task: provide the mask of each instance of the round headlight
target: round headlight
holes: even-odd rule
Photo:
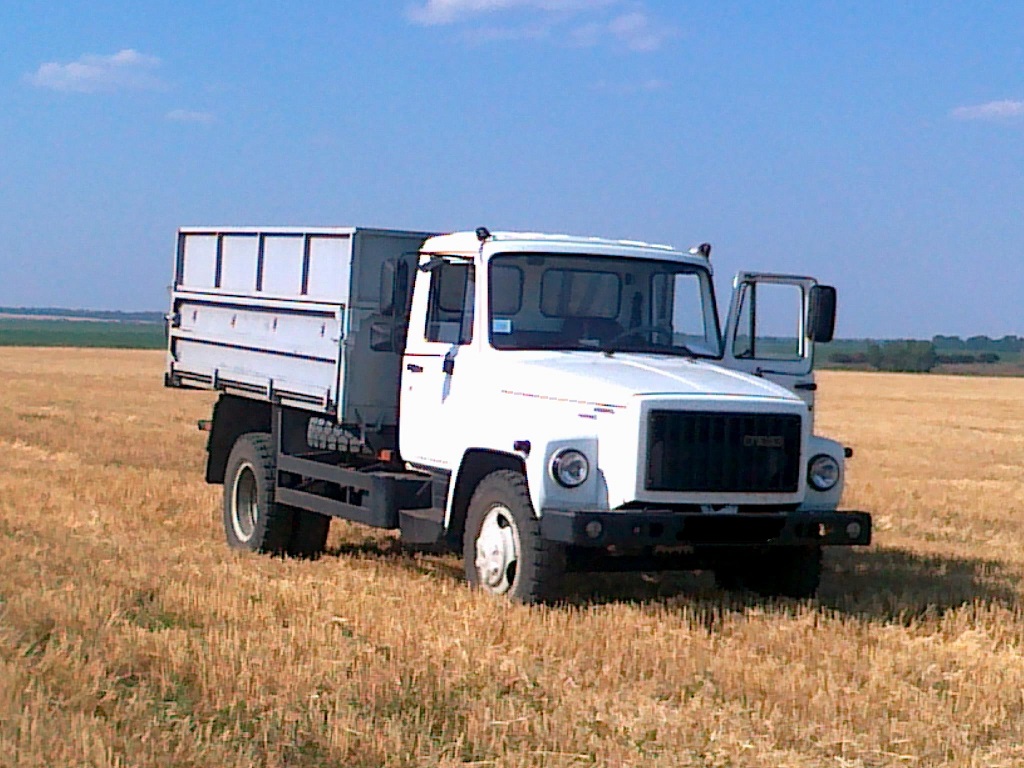
[[[831,456],[822,454],[812,458],[808,466],[808,481],[813,488],[819,491],[828,491],[836,485],[840,477],[840,468],[838,462]]]
[[[550,468],[552,477],[562,486],[568,488],[575,488],[584,483],[589,475],[589,462],[584,454],[574,449],[564,449],[557,452],[552,459]]]

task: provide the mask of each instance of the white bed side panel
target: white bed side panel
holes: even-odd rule
[[[222,262],[220,287],[227,292],[247,294],[252,293],[256,288],[258,261],[259,239],[254,236],[232,235],[223,237],[222,250]]]
[[[351,237],[310,237],[309,248],[309,262],[307,286],[307,295],[311,300],[348,303],[351,255]]]
[[[262,283],[263,293],[273,296],[297,296],[301,294],[304,251],[304,240],[303,236],[287,235],[267,235],[264,240],[263,278]]]
[[[218,239],[216,235],[188,235],[183,238],[181,258],[183,263],[182,273],[179,277],[181,286],[188,289],[206,289],[214,287],[215,283]]]
[[[236,381],[256,386],[264,393],[285,391],[326,402],[336,403],[341,330],[341,312],[329,307],[298,309],[228,303],[223,299],[217,304],[185,299],[178,304],[180,326],[172,331],[175,341],[175,371],[223,381]]]

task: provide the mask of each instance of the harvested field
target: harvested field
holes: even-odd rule
[[[335,522],[327,555],[315,563],[241,555],[226,549],[220,524],[220,488],[203,484],[204,439],[194,422],[209,415],[210,394],[163,390],[161,352],[3,348],[0,359],[0,766],[586,766],[1014,766],[1024,764],[1024,380],[825,372],[820,378],[819,431],[855,447],[844,506],[875,513],[877,542],[866,551],[829,551],[821,595],[814,601],[766,601],[717,591],[707,575],[576,577],[573,604],[553,607],[509,606],[466,589],[456,558],[406,554],[389,534]]]

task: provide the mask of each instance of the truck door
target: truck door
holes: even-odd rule
[[[459,417],[457,410],[460,377],[457,373],[459,352],[469,346],[473,336],[475,278],[473,263],[465,260],[433,257],[420,266],[416,279],[409,328],[403,360],[399,420],[399,447],[404,460],[415,464],[452,469]]]
[[[724,364],[728,367],[769,379],[794,391],[813,409],[814,393],[813,361],[815,341],[831,341],[835,314],[835,290],[828,286],[819,286],[813,278],[785,275],[742,272],[736,275],[726,329]]]

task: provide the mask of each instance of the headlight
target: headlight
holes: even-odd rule
[[[808,466],[808,481],[813,488],[819,491],[828,491],[836,485],[840,477],[840,468],[838,462],[831,456],[822,454],[812,458]]]
[[[576,449],[564,449],[557,452],[552,459],[550,469],[552,477],[562,486],[568,488],[575,488],[584,483],[589,475],[589,463],[585,455]]]

